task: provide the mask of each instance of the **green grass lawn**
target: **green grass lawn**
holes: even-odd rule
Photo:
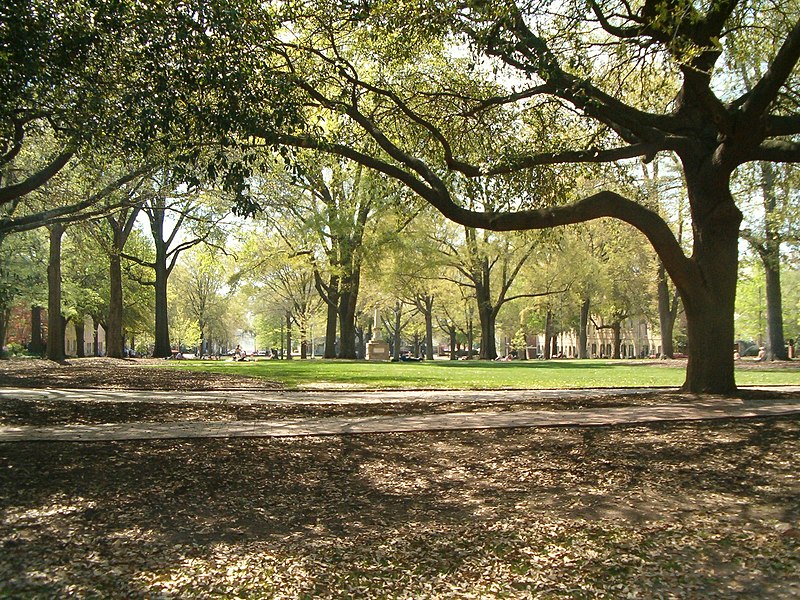
[[[510,362],[456,361],[433,361],[418,363],[394,363],[313,359],[309,360],[237,362],[188,360],[179,362],[165,361],[159,367],[244,375],[262,378],[293,388],[323,383],[372,388],[481,389],[533,389],[562,388],[680,386],[684,382],[685,366],[680,363],[641,362],[592,360],[587,361],[567,360]],[[754,370],[748,362],[748,368],[738,369],[736,377],[738,385],[763,385],[800,384],[800,363],[795,367],[770,368],[770,364]]]

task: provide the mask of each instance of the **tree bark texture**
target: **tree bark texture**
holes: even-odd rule
[[[339,358],[348,359],[356,359],[355,331],[355,318],[357,310],[357,303],[360,281],[360,269],[355,269],[350,275],[341,278],[339,305],[340,343]]]
[[[44,347],[42,337],[42,307],[37,305],[31,306],[31,341],[29,351],[33,354],[41,355],[44,351]]]
[[[123,333],[122,329],[123,309],[123,293],[121,259],[119,254],[112,251],[110,258],[109,274],[110,296],[108,319],[108,325],[106,341],[107,347],[107,356],[114,358],[123,358]]]
[[[735,299],[738,268],[739,231],[742,217],[729,192],[729,175],[720,174],[716,169],[686,170],[687,189],[693,210],[693,250],[692,261],[700,275],[690,283],[674,278],[686,311],[689,354],[684,392],[732,394],[736,389],[733,356]],[[699,211],[702,206],[706,212]]]
[[[544,355],[544,359],[548,360],[552,358],[552,341],[554,337],[553,334],[553,323],[552,312],[549,308],[546,313],[545,324],[545,334]]]
[[[781,255],[780,250],[780,237],[776,221],[776,212],[778,204],[776,185],[776,174],[773,165],[763,162],[759,164],[762,176],[761,181],[762,193],[764,197],[764,229],[765,237],[764,242],[758,249],[765,273],[767,334],[767,359],[772,360],[788,360],[788,355],[784,336],[783,323],[782,294],[780,280]]]
[[[657,288],[658,308],[660,332],[662,343],[661,358],[673,358],[674,354],[673,335],[674,337],[674,327],[676,314],[672,307],[672,300],[667,279],[667,275],[663,263],[659,263],[657,278]]]
[[[60,224],[55,224],[49,227],[49,259],[47,272],[48,276],[48,326],[47,359],[60,362],[65,359],[65,344],[63,318],[61,312],[62,291],[61,286],[61,249],[64,226]]]
[[[587,359],[589,358],[587,333],[589,320],[590,303],[590,299],[587,295],[583,300],[581,306],[578,342],[579,346],[578,350],[580,359]]]
[[[286,353],[286,360],[293,360],[292,351],[292,321],[293,321],[291,313],[287,312],[285,316],[286,330],[286,342],[287,346]]]
[[[162,262],[159,258],[159,253],[157,248],[157,256],[154,270],[155,278],[154,284],[155,316],[155,339],[153,356],[156,358],[163,358],[171,356],[172,352],[169,331],[167,294],[168,272],[166,264],[166,258],[164,257]]]
[[[73,321],[76,338],[76,356],[80,358],[85,357],[85,325],[84,320],[81,318]]]

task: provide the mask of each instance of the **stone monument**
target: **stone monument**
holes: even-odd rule
[[[370,361],[384,361],[390,359],[389,347],[388,343],[381,340],[378,311],[377,307],[374,312],[373,337],[367,344],[366,355],[366,359]]]

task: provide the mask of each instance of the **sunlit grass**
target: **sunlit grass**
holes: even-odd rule
[[[684,382],[686,367],[676,363],[664,364],[645,361],[641,363],[597,360],[580,361],[572,360],[502,362],[468,361],[431,361],[419,363],[395,363],[330,360],[295,360],[291,361],[258,361],[250,362],[189,360],[185,361],[164,361],[159,367],[242,375],[261,378],[281,384],[289,389],[321,384],[343,385],[342,387],[432,389],[533,389],[611,387],[678,387]],[[800,384],[800,363],[796,369],[791,367],[778,370],[737,370],[737,385],[771,385]]]

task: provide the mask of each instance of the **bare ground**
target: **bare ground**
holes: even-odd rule
[[[290,439],[186,440],[98,443],[0,443],[0,598],[98,597],[165,598],[780,598],[800,597],[800,480],[796,468],[800,450],[800,417],[616,427],[413,433]],[[51,414],[42,406],[25,414],[20,402],[0,402],[0,420],[36,423],[86,418],[98,423],[150,418],[238,418],[207,405],[136,409],[107,402],[89,414],[68,415],[75,407],[63,406]],[[86,386],[107,365],[126,381],[146,384],[153,372],[100,360],[86,373],[63,384],[64,367],[23,375],[29,382],[59,381],[58,388]],[[219,383],[191,376],[173,383],[178,390]],[[321,416],[333,408],[317,407],[307,409]]]

